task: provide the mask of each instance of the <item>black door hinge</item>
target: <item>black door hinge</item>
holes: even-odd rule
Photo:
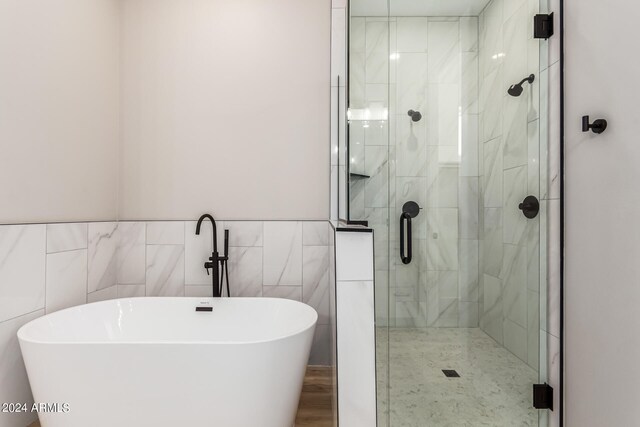
[[[533,407],[537,409],[548,409],[553,410],[553,389],[550,385],[545,383],[546,384],[533,384]]]
[[[554,15],[553,13],[549,14],[538,14],[534,16],[534,38],[539,39],[547,39],[551,37],[554,33],[554,25],[553,21]]]

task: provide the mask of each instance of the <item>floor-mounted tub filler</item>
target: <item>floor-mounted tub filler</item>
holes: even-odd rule
[[[42,427],[185,426],[283,427],[293,425],[317,318],[315,309],[291,300],[263,298],[135,298],[105,301],[71,308],[50,314],[30,322],[17,332],[35,401],[41,403],[59,403],[61,412],[39,413]]]

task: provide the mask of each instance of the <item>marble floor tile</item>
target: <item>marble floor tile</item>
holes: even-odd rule
[[[508,427],[537,425],[538,415],[536,410],[531,407],[531,386],[537,379],[537,372],[528,366],[477,328],[468,329],[426,328],[422,329],[389,329],[389,357],[378,357],[379,384],[385,386],[388,374],[388,401],[383,389],[377,394],[383,398],[382,407],[388,410],[389,426],[501,426]],[[460,378],[448,378],[442,373],[442,369],[454,369],[460,374]],[[386,346],[378,346],[380,353],[386,352]],[[379,333],[378,338],[387,338]],[[383,419],[388,414],[381,414]]]

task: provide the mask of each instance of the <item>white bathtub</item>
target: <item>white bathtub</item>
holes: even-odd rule
[[[293,425],[317,318],[315,310],[307,305],[290,300],[263,298],[135,298],[106,301],[75,307],[44,316],[25,325],[17,332],[35,401],[39,403],[68,404],[68,412],[39,413],[42,427],[136,427],[140,426],[167,427],[207,426],[226,427],[287,427]],[[212,312],[195,312],[196,306],[212,306]]]

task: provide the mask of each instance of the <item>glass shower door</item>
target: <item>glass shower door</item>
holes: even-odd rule
[[[546,159],[546,105],[540,102],[540,88],[544,86],[546,65],[540,61],[548,43],[532,38],[533,14],[546,10],[546,2],[512,0],[470,1],[464,6],[390,0],[385,7],[371,0],[351,1],[349,53],[349,99],[350,219],[366,219],[375,231],[375,263],[379,426],[546,425],[546,413],[532,407],[532,384],[546,381],[546,224],[545,217]]]

